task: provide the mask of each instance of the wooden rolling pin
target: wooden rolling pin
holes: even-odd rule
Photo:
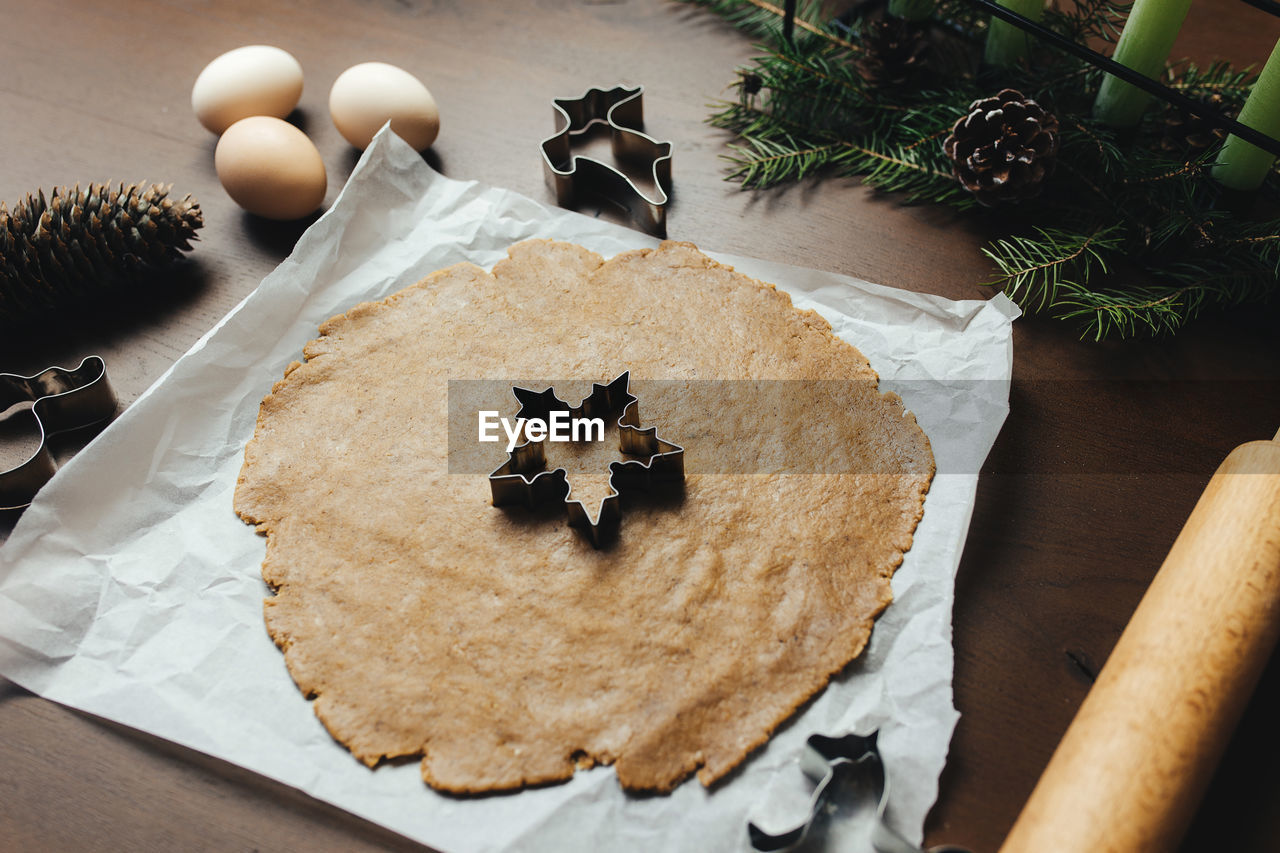
[[[1235,449],[1216,471],[1086,698],[1001,849],[1002,853],[1135,853],[1142,850],[1169,853],[1177,847],[1280,634],[1280,432],[1274,440],[1251,442]]]

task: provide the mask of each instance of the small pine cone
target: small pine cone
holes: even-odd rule
[[[1053,167],[1059,145],[1057,118],[1017,90],[1005,89],[993,97],[974,101],[970,106],[968,114],[957,121],[943,144],[946,155],[952,160],[955,174],[962,185],[984,205],[991,206],[1004,202],[1015,202],[1036,196]]]
[[[858,72],[874,87],[895,87],[907,85],[920,79],[926,71],[926,62],[930,48],[927,26],[890,16],[874,20],[869,25],[863,39],[864,54],[858,61]]]
[[[1163,132],[1159,144],[1161,150],[1172,153],[1197,156],[1213,145],[1223,140],[1227,134],[1223,129],[1213,126],[1207,119],[1178,108],[1170,108],[1163,122]],[[1219,93],[1213,93],[1200,101],[1219,112],[1223,112],[1226,105],[1225,99]]]
[[[168,197],[169,186],[90,184],[85,188],[54,188],[46,200],[43,190],[14,205],[12,212],[0,201],[0,327],[15,327],[30,319],[87,296],[111,284],[129,281],[143,268],[171,261],[192,248],[190,242],[204,222],[198,203],[189,195],[178,201]]]

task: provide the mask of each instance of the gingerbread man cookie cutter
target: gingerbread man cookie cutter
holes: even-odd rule
[[[96,355],[87,357],[74,369],[52,367],[29,376],[0,372],[0,415],[21,404],[30,403],[30,407],[16,412],[4,420],[28,418],[39,436],[39,446],[26,461],[8,470],[0,471],[0,510],[18,510],[29,505],[39,490],[55,473],[57,466],[47,444],[48,438],[53,435],[106,422],[116,414],[117,398],[108,380],[104,361]]]
[[[551,412],[564,411],[572,418],[614,418],[621,454],[637,458],[610,462],[609,494],[602,498],[593,517],[583,502],[572,497],[572,488],[565,468],[546,470],[545,441],[526,441],[512,448],[505,463],[493,471],[488,477],[494,506],[523,505],[531,509],[562,500],[567,509],[569,525],[578,528],[595,548],[601,548],[616,538],[621,520],[621,491],[684,482],[684,448],[657,437],[656,427],[640,428],[638,398],[629,391],[629,370],[607,384],[593,383],[591,394],[574,407],[559,399],[550,387],[541,392],[514,386],[513,393],[521,404],[517,419],[548,419]]]
[[[671,143],[657,141],[643,132],[642,88],[619,85],[607,90],[591,88],[578,98],[558,98],[553,100],[558,130],[540,143],[545,174],[560,207],[574,207],[584,195],[593,194],[605,197],[623,206],[641,228],[658,236],[666,236],[666,207],[671,187]],[[653,190],[649,195],[621,170],[593,158],[572,153],[572,141],[599,124],[609,128],[613,157],[618,163],[635,168],[651,169]]]

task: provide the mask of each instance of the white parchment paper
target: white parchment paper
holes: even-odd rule
[[[504,190],[443,178],[385,128],[363,157],[333,207],[307,231],[284,262],[45,487],[0,551],[0,674],[50,699],[138,728],[270,776],[443,851],[574,849],[738,851],[747,848],[747,815],[778,812],[804,800],[791,781],[806,735],[878,729],[893,792],[891,822],[918,842],[953,731],[951,621],[954,578],[974,502],[978,469],[1007,413],[1013,307],[1007,299],[958,302],[873,285],[843,276],[725,255],[717,258],[789,292],[798,306],[822,312],[914,410],[933,444],[939,467],[911,551],[893,579],[895,602],[879,619],[866,652],[726,782],[709,791],[690,779],[669,796],[631,797],[622,792],[610,767],[582,771],[566,784],[473,800],[440,796],[423,785],[415,763],[366,769],[329,737],[290,678],[262,623],[264,542],[232,512],[232,492],[260,401],[325,319],[363,300],[380,299],[440,268],[465,260],[490,268],[513,242],[540,236],[575,241],[606,256],[657,242],[631,230],[554,208]]]

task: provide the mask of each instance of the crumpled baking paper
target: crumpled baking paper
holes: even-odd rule
[[[932,441],[939,466],[913,546],[893,580],[895,603],[880,617],[865,653],[727,780],[708,791],[691,778],[669,796],[635,797],[624,794],[608,766],[580,772],[568,783],[513,794],[471,799],[441,796],[422,784],[416,762],[368,770],[327,734],[292,681],[262,622],[264,540],[234,515],[231,496],[260,401],[325,319],[361,301],[380,299],[447,265],[466,260],[488,268],[516,241],[541,236],[577,242],[607,256],[657,242],[623,227],[547,206],[509,191],[442,177],[385,128],[360,161],[334,205],[299,240],[292,254],[46,486],[0,550],[0,674],[44,697],[160,736],[264,774],[443,851],[590,849],[734,851],[747,849],[747,816],[780,822],[801,817],[806,794],[791,783],[806,735],[877,729],[892,788],[891,824],[918,842],[953,731],[951,620],[954,579],[974,501],[978,471],[1007,412],[1013,306],[1006,298],[960,302],[873,285],[848,277],[744,258],[716,255],[747,274],[776,284],[832,321],[836,333],[862,350],[888,387],[900,392]]]

